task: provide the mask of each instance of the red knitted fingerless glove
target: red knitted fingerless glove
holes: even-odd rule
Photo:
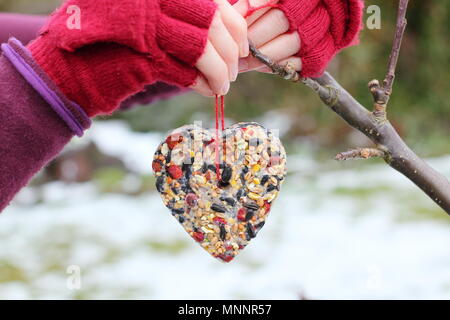
[[[301,75],[305,77],[310,77],[319,76],[323,73],[329,62],[338,52],[344,48],[357,43],[357,36],[362,27],[363,2],[360,0],[281,0],[277,6],[284,12],[290,23],[291,31],[297,31],[301,39],[301,49],[298,55],[302,60],[302,68]]]
[[[81,106],[89,116],[112,113],[125,98],[143,90],[145,85],[160,81],[186,87],[193,83],[197,75],[194,65],[203,53],[208,35],[208,30],[216,10],[216,5],[209,0],[69,0],[53,14],[50,20],[41,32],[40,37],[28,46],[34,58],[67,97]],[[80,8],[80,29],[69,29],[67,24],[71,14],[70,7],[75,5]]]

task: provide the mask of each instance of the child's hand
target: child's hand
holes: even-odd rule
[[[247,18],[249,40],[264,54],[281,63],[291,62],[303,77],[312,77],[321,75],[332,58],[342,49],[356,43],[357,37],[362,25],[363,2],[360,0],[240,0],[234,4],[234,8]],[[256,70],[265,72],[269,70],[253,57],[249,57],[240,60],[240,71]],[[260,7],[261,9],[253,10]]]
[[[190,87],[204,96],[213,96],[214,94],[225,95],[229,90],[231,82],[236,80],[238,73],[239,58],[247,57],[249,53],[249,47],[247,35],[247,25],[245,19],[231,6],[227,0],[214,0],[218,6],[218,10],[210,27],[205,51],[196,64],[197,69],[202,73],[196,80],[195,84]]]
[[[145,86],[159,81],[183,87],[192,87],[204,95],[224,94],[228,92],[230,82],[237,78],[239,57],[248,56],[247,25],[244,18],[225,0],[67,0],[50,18],[37,39],[27,46],[37,63],[68,99],[81,106],[90,117],[100,114],[111,114],[124,99],[143,90]],[[72,25],[68,23],[77,18],[70,15],[70,8],[78,8],[78,24]]]

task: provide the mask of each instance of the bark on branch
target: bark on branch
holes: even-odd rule
[[[358,149],[351,150],[344,152],[338,154],[335,159],[339,161],[348,160],[368,159],[373,158],[384,158],[385,156],[385,152],[379,149],[375,148],[356,148]]]
[[[337,160],[356,159],[365,159],[373,157],[382,157],[387,164],[404,175],[414,183],[445,211],[450,215],[450,183],[446,177],[436,171],[410,149],[396,131],[387,118],[386,109],[390,98],[395,77],[395,72],[403,37],[406,27],[406,16],[408,0],[400,0],[399,5],[396,30],[391,54],[389,58],[388,72],[381,86],[378,80],[372,80],[368,85],[374,99],[374,110],[371,112],[363,106],[334,79],[330,74],[326,73],[319,78],[301,78],[290,65],[282,66],[273,61],[251,46],[251,51],[254,56],[270,68],[275,73],[290,81],[301,82],[316,92],[322,101],[350,125],[364,134],[375,144],[376,148],[364,148],[342,153],[337,156]]]

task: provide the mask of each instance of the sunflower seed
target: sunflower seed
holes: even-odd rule
[[[248,202],[242,205],[244,206],[244,207],[248,209],[253,210],[255,211],[259,209],[259,207],[256,203],[252,202]]]
[[[223,242],[226,238],[226,233],[227,235],[224,225],[221,224],[220,227],[220,238]]]
[[[249,220],[254,216],[255,212],[256,211],[251,210],[247,210],[246,216],[245,217],[245,221],[248,221]]]
[[[226,211],[225,207],[222,206],[222,205],[215,203],[211,205],[211,210],[222,213],[225,213]]]
[[[251,239],[255,237],[256,235],[254,230],[251,224],[249,223],[247,223],[246,228],[247,237]]]

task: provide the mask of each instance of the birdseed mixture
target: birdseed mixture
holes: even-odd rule
[[[184,126],[174,131],[159,146],[154,156],[152,165],[156,178],[156,187],[162,198],[165,205],[190,235],[207,251],[213,256],[226,262],[231,261],[258,233],[264,225],[272,204],[279,192],[286,174],[286,153],[278,137],[257,123],[238,123],[223,131],[219,144],[219,160],[217,163],[215,149],[216,145],[214,133],[195,125]],[[216,173],[216,162],[219,167],[219,177]]]

